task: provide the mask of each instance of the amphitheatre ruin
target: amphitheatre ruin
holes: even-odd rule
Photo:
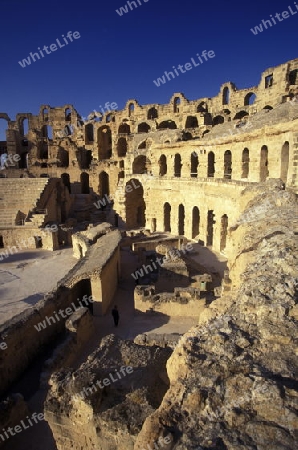
[[[264,71],[257,86],[239,90],[233,82],[223,83],[216,97],[188,100],[183,93],[174,93],[168,104],[141,104],[130,98],[122,110],[95,111],[84,119],[71,103],[58,107],[41,105],[39,114],[18,113],[13,121],[4,111],[0,117],[7,122],[6,141],[0,141],[0,381],[0,448],[18,450],[92,450],[208,450],[292,450],[298,446],[298,264],[298,58]],[[119,327],[114,326],[111,310],[117,304],[120,315]]]

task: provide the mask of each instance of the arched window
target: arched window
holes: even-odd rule
[[[49,117],[48,115],[49,113],[47,108],[44,108],[42,112],[42,115],[43,121],[48,121]]]
[[[134,113],[135,107],[136,106],[132,103],[130,103],[128,107],[128,112],[130,118]]]
[[[281,180],[285,183],[287,183],[288,172],[289,164],[289,143],[287,140],[283,145],[281,151],[281,169],[280,176]]]
[[[88,123],[90,124],[85,125],[85,144],[88,145],[93,143],[94,141],[94,128],[92,123]]]
[[[101,160],[107,159],[111,157],[112,151],[112,133],[109,127],[104,125],[98,129],[98,159]]]
[[[244,106],[248,106],[253,104],[254,103],[256,99],[256,95],[253,93],[251,92],[247,94],[244,99]]]
[[[227,179],[231,179],[232,177],[232,154],[230,150],[227,150],[224,155],[224,178]]]
[[[154,107],[153,107],[148,110],[147,118],[148,120],[152,120],[158,118],[158,110]]]
[[[242,178],[248,178],[249,172],[249,160],[250,162],[249,155],[249,150],[246,148],[245,148],[242,153]]]
[[[117,151],[118,157],[125,157],[127,152],[127,143],[126,138],[122,137],[120,138],[119,139],[117,145]]]
[[[199,235],[200,229],[200,212],[198,208],[199,207],[194,207],[192,211],[192,237],[193,239],[197,237]]]
[[[227,86],[223,89],[222,104],[224,105],[228,105],[230,101],[230,91],[228,87]]]
[[[261,182],[265,182],[269,174],[268,165],[268,150],[267,146],[263,145],[261,149],[260,162],[260,180]]]
[[[99,195],[102,197],[106,196],[105,195],[109,196],[110,191],[109,190],[109,175],[105,172],[104,171],[99,174]]]
[[[175,97],[174,100],[174,113],[179,113],[180,109],[181,100],[180,97]]]
[[[164,205],[164,231],[167,232],[171,232],[171,207],[169,203],[167,201]]]
[[[158,162],[159,166],[159,176],[163,176],[167,174],[167,159],[165,155],[161,155],[161,156]]]
[[[191,155],[191,177],[197,177],[198,175],[198,169],[199,163],[198,156],[194,151]]]
[[[213,152],[209,152],[208,155],[208,160],[207,173],[207,177],[214,177],[215,171],[215,156]]]
[[[127,124],[122,124],[119,126],[118,133],[121,134],[130,134],[130,126]]]
[[[228,217],[226,214],[221,217],[221,225],[220,244],[220,251],[223,251],[226,247],[227,240],[228,224]]]
[[[174,176],[177,177],[181,177],[181,169],[182,167],[181,158],[180,154],[175,154],[174,161]]]
[[[71,121],[71,110],[70,108],[66,108],[65,111],[65,121]]]
[[[183,205],[181,204],[180,203],[178,210],[178,234],[180,235],[184,235],[185,232],[184,228],[185,216],[185,210]]]
[[[149,132],[151,128],[147,123],[144,122],[138,125],[138,133],[147,133]]]

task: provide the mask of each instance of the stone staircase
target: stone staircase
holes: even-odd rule
[[[45,211],[38,211],[38,202],[40,198],[49,182],[49,179],[45,178],[0,178],[0,227],[10,227],[18,225],[37,226],[41,226],[45,218]]]

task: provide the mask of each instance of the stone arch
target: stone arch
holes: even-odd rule
[[[141,150],[146,149],[147,145],[147,140],[142,141],[138,146],[138,150],[139,149]]]
[[[232,177],[232,154],[230,150],[226,150],[224,154],[224,178],[227,179],[231,179]]]
[[[149,159],[144,155],[140,155],[136,157],[133,162],[132,171],[133,174],[147,174],[151,167],[151,163]]]
[[[256,94],[252,92],[251,92],[247,94],[244,99],[244,106],[248,106],[253,104],[255,102],[256,98]]]
[[[194,151],[191,155],[191,172],[190,176],[193,178],[197,177],[198,175],[198,171],[199,161],[198,156]]]
[[[109,179],[109,175],[104,171],[102,171],[99,175],[99,195],[102,197],[106,196],[105,195],[109,196],[110,192]]]
[[[167,201],[164,205],[163,209],[164,211],[164,231],[167,232],[171,232],[171,206]]]
[[[71,114],[72,112],[70,108],[68,106],[65,110],[65,121],[71,121]]]
[[[119,127],[118,130],[118,134],[130,134],[130,125],[126,123],[122,123]]]
[[[222,104],[224,105],[228,105],[230,101],[230,91],[229,87],[225,86],[222,93]]]
[[[173,103],[173,111],[174,113],[178,113],[180,112],[181,98],[179,97],[175,97]]]
[[[273,109],[273,107],[269,105],[267,105],[262,109],[269,111]]]
[[[177,126],[175,122],[171,120],[165,120],[167,121],[162,121],[157,127],[157,129],[177,129]]]
[[[167,174],[167,159],[165,155],[163,153],[160,157],[158,162],[159,166],[159,176],[163,176]]]
[[[220,243],[220,251],[224,251],[226,247],[227,240],[228,224],[228,217],[225,213],[221,218],[221,224]]]
[[[118,157],[125,157],[126,155],[128,146],[126,138],[122,137],[121,136],[118,140],[117,145],[117,151]]]
[[[147,119],[149,120],[153,120],[158,118],[158,111],[155,107],[151,107],[148,111],[147,115]]]
[[[128,114],[130,118],[134,113],[135,109],[135,107],[134,103],[130,102],[132,103],[129,103],[128,108]]]
[[[143,122],[138,125],[138,133],[148,133],[150,131],[151,127],[145,122]]]
[[[94,127],[92,123],[88,123],[90,124],[85,125],[85,144],[88,145],[93,144],[94,140]]]
[[[285,183],[287,183],[288,172],[289,164],[289,143],[287,140],[283,145],[281,151],[281,167],[280,176],[281,180]]]
[[[45,123],[46,122],[49,120],[49,111],[48,107],[46,107],[42,109],[42,119]]]
[[[214,117],[212,122],[213,124],[213,126],[224,123],[224,117],[220,115],[218,115]]]
[[[211,150],[208,154],[207,174],[207,177],[212,177],[213,179],[215,172],[215,155]]]
[[[207,233],[206,242],[207,246],[213,246],[214,225],[215,223],[215,215],[213,210],[208,210],[207,217]]]
[[[81,186],[81,193],[84,194],[88,194],[90,193],[89,180],[89,174],[85,172],[82,172],[80,176]]]
[[[240,120],[244,118],[245,117],[249,116],[249,114],[245,111],[244,110],[242,111],[237,112],[233,119],[234,120]]]
[[[260,160],[260,182],[265,182],[268,176],[269,176],[268,163],[268,147],[265,145],[263,145],[261,149]]]
[[[206,102],[201,102],[197,107],[197,112],[200,113],[207,113],[208,111],[208,106]]]
[[[112,133],[109,126],[105,125],[98,128],[97,140],[98,142],[98,159],[101,160],[108,159],[111,157],[112,149]]]
[[[177,177],[181,177],[181,167],[182,169],[181,155],[179,154],[175,154],[174,161],[174,176]]]
[[[57,164],[58,167],[68,167],[69,165],[69,152],[62,147],[59,146],[57,154],[58,163]]]
[[[241,177],[244,178],[248,178],[249,172],[249,160],[250,162],[249,154],[249,150],[246,148],[245,147],[242,153],[242,173]]]
[[[198,121],[197,117],[193,116],[188,116],[186,120],[185,127],[186,128],[198,128],[199,124],[198,126]]]
[[[180,204],[178,208],[178,234],[182,236],[185,234],[185,209],[183,205],[184,204]]]
[[[192,237],[193,239],[197,237],[195,236],[198,236],[200,231],[200,213],[199,208],[195,206],[192,211]]]
[[[144,192],[142,184],[136,179],[132,179],[126,183],[125,192],[125,198],[126,220],[126,225],[128,229],[132,228],[136,228],[145,227],[146,220],[145,217],[145,213],[146,207],[144,199]]]
[[[69,193],[71,193],[71,188],[70,177],[68,173],[64,173],[61,175],[61,179],[64,185],[64,186],[68,188]]]

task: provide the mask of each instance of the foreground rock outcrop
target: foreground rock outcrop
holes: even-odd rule
[[[224,287],[222,297],[211,305],[201,317],[202,324],[185,334],[167,364],[170,386],[159,409],[147,419],[135,445],[135,450],[144,449],[148,443],[152,447],[162,433],[172,432],[173,441],[172,448],[176,450],[205,450],[209,449],[226,450],[292,450],[298,446],[298,325],[297,321],[298,251],[297,201],[294,195],[272,184],[267,192],[257,193],[262,188],[256,188],[256,196],[233,229],[229,253],[230,269],[229,282]]]

